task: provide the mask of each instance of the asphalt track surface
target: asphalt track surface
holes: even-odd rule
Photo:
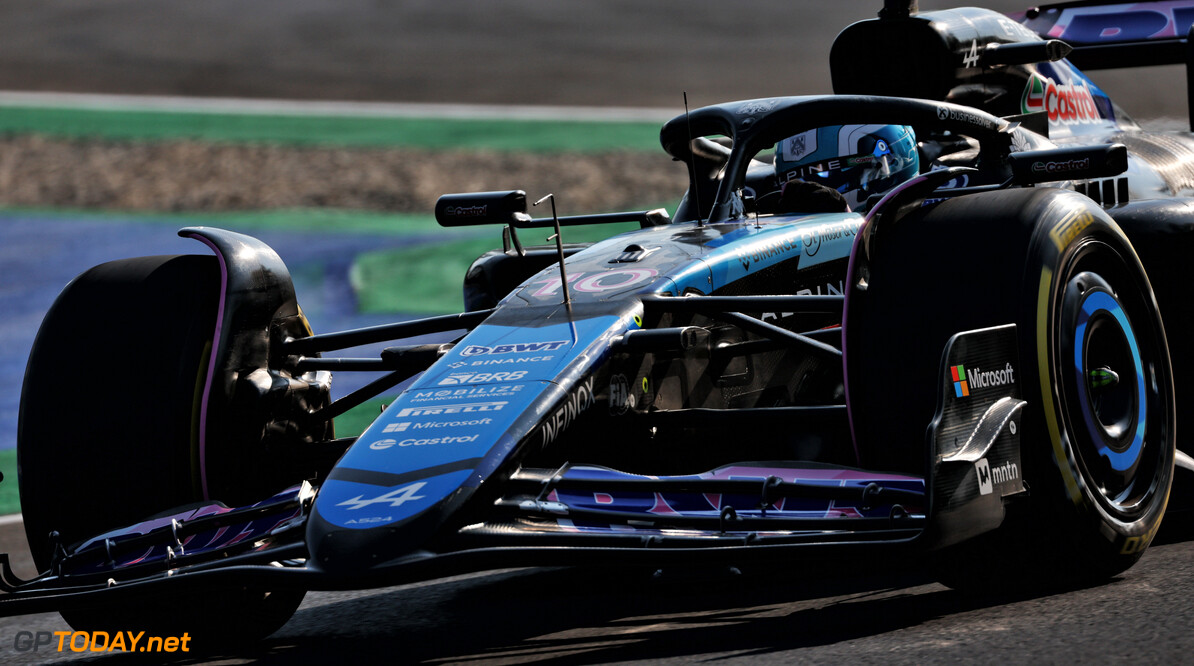
[[[101,92],[444,102],[678,107],[679,90],[688,89],[695,104],[762,95],[828,91],[824,54],[833,35],[846,22],[872,15],[879,2],[596,1],[587,3],[502,2],[406,2],[287,0],[158,3],[145,0],[45,0],[0,9],[0,88]],[[947,590],[918,570],[870,573],[878,562],[846,563],[831,571],[801,572],[796,565],[738,577],[710,571],[654,579],[644,572],[530,569],[356,593],[312,593],[293,620],[259,649],[218,656],[181,655],[184,663],[396,662],[473,664],[543,662],[574,664],[645,662],[1054,663],[1156,663],[1186,661],[1194,648],[1189,622],[1194,616],[1194,545],[1180,540],[1151,548],[1139,565],[1106,585],[1024,598],[967,598]],[[123,656],[16,652],[16,632],[59,631],[68,628],[55,614],[0,619],[0,661],[38,664],[65,658],[124,663]],[[1164,106],[1162,76],[1126,75],[1134,108],[1183,116],[1184,109]],[[72,276],[83,266],[53,258],[43,237],[35,276],[48,266]],[[24,536],[19,525],[0,525],[0,550],[19,551]],[[77,253],[98,251],[74,225],[53,243],[78,243]],[[47,295],[63,284],[57,274],[18,287]],[[5,261],[29,261],[8,237],[0,242]],[[161,252],[176,252],[180,241],[164,228]],[[15,286],[0,282],[0,308]]]
[[[509,570],[361,592],[310,593],[290,623],[256,647],[226,653],[173,655],[175,663],[338,663],[507,664],[699,663],[758,664],[819,663],[1181,663],[1194,647],[1189,621],[1194,613],[1194,542],[1156,544],[1132,570],[1101,586],[1029,596],[968,597],[945,588],[917,569],[886,567],[880,561],[846,562],[828,569],[802,571],[796,564],[736,575],[720,570],[669,573],[616,569],[531,569]],[[0,663],[34,663],[65,660],[120,664],[166,662],[169,655],[146,655],[16,651],[17,632],[70,631],[56,613],[0,619]],[[0,544],[11,539],[14,526],[0,527]]]

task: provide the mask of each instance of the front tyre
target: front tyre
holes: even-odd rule
[[[1025,493],[1004,498],[1002,527],[945,549],[939,558],[938,575],[947,585],[972,589],[1097,580],[1125,570],[1139,558],[1155,534],[1165,510],[1173,473],[1175,408],[1169,357],[1163,327],[1149,283],[1124,233],[1092,201],[1072,192],[1040,188],[1001,191],[964,197],[919,210],[873,233],[863,288],[851,283],[846,305],[845,350],[852,423],[863,466],[928,475],[938,455],[926,434],[942,384],[942,351],[954,333],[1015,323],[1018,344],[1017,387],[1026,404],[1019,427]]]
[[[204,504],[199,478],[198,417],[219,312],[220,270],[216,257],[185,255],[135,258],[102,264],[80,275],[63,290],[42,322],[28,363],[22,395],[18,431],[19,484],[25,527],[32,555],[40,571],[50,570],[56,545],[67,546],[92,536],[188,505]],[[238,587],[214,589],[167,599],[154,598],[124,605],[63,611],[63,616],[76,630],[141,630],[166,636],[187,633],[207,643],[249,640],[267,635],[282,625],[303,600],[302,591],[274,591]]]

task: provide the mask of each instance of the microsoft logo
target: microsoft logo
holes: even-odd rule
[[[963,365],[951,366],[950,370],[954,384],[955,392],[957,398],[965,397],[969,397],[969,389],[965,370]]]

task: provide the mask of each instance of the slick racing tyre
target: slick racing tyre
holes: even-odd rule
[[[23,385],[18,428],[19,487],[25,527],[33,557],[40,571],[49,571],[57,542],[61,547],[202,499],[198,478],[198,413],[219,308],[220,274],[216,257],[184,255],[136,258],[99,265],[80,275],[63,290],[45,317],[34,344]],[[224,632],[265,635],[281,625],[302,599],[302,593],[269,594],[261,591],[222,590],[212,598],[64,613],[68,622],[78,629],[113,627],[117,630],[171,624],[194,635],[205,626]]]
[[[950,337],[957,332],[1014,324],[1018,349],[1014,378],[1024,402],[1020,436],[1023,482],[1028,492],[1004,499],[1008,513],[1000,529],[946,550],[940,558],[942,581],[956,587],[1090,581],[1122,572],[1139,559],[1159,527],[1169,497],[1175,453],[1175,408],[1171,369],[1164,330],[1150,284],[1131,245],[1116,224],[1090,200],[1073,192],[1039,188],[1000,191],[958,198],[925,208],[874,231],[861,290],[856,277],[847,297],[845,346],[852,424],[863,466],[926,474],[936,458],[925,432],[942,397],[942,354]]]

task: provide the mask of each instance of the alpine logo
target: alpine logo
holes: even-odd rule
[[[357,510],[375,504],[388,504],[392,507],[398,507],[407,502],[422,499],[426,496],[415,495],[427,482],[418,482],[394,490],[377,497],[369,499],[363,499],[363,495],[339,503],[335,506],[347,506],[349,510]]]
[[[975,466],[979,488],[981,496],[993,493],[994,486],[1016,480],[1020,476],[1018,466],[1014,463],[1009,461],[1000,466],[991,467],[987,459],[983,458],[975,462]]]
[[[963,365],[950,366],[950,379],[954,383],[955,397],[959,398],[968,397],[972,390],[986,388],[1003,386],[1015,383],[1014,369],[1008,362],[1003,369],[991,371],[985,371],[980,368],[973,368],[968,372]]]
[[[558,350],[568,343],[568,341],[552,341],[548,342],[539,342],[506,344],[493,346],[471,345],[465,347],[461,352],[461,356],[465,357],[490,354],[494,355],[503,354],[551,351]]]
[[[1096,123],[1102,120],[1093,96],[1085,84],[1075,85],[1057,84],[1051,79],[1033,73],[1024,91],[1022,97],[1022,112],[1027,113],[1046,111],[1050,124],[1085,124]]]

